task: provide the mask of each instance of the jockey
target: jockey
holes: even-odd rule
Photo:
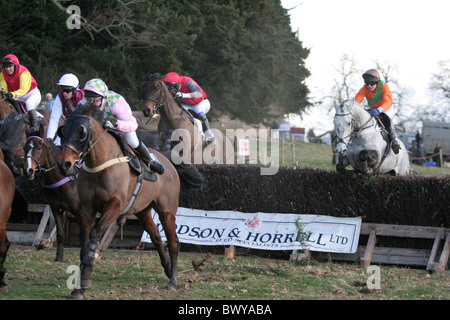
[[[79,86],[79,81],[77,77],[72,73],[68,73],[63,75],[59,80],[57,84],[60,88],[60,92],[54,101],[50,118],[47,133],[47,139],[53,141],[54,141],[55,145],[60,145],[60,138],[56,134],[61,116],[65,117],[73,111],[73,110],[84,97],[84,92],[78,88]]]
[[[180,76],[174,72],[170,72],[165,77],[164,81],[168,87],[172,95],[177,98],[181,99],[181,105],[186,109],[193,110],[199,115],[202,122],[202,128],[205,135],[207,145],[214,142],[215,138],[210,128],[208,119],[206,115],[210,109],[210,103],[205,92],[203,90],[192,78],[185,76]]]
[[[104,118],[104,127],[114,129],[118,131],[123,136],[130,147],[137,151],[148,164],[149,169],[159,174],[163,174],[166,170],[158,160],[154,154],[150,153],[148,149],[144,144],[137,136],[136,131],[138,125],[129,105],[123,97],[113,91],[108,90],[107,85],[100,79],[91,79],[85,84],[84,91],[85,97],[80,101],[80,105],[86,106],[90,104],[100,108],[103,112]]]
[[[6,92],[6,98],[11,101],[15,98],[20,101],[25,103],[30,122],[30,135],[35,135],[38,130],[38,124],[36,108],[41,101],[41,94],[37,86],[37,82],[26,67],[20,65],[18,58],[12,54],[7,54],[1,61],[3,68],[0,74],[0,89]]]
[[[388,86],[385,82],[380,80],[380,75],[378,71],[374,69],[370,69],[362,75],[365,84],[356,95],[354,99],[357,103],[362,103],[363,99],[366,98],[371,109],[368,112],[373,116],[377,116],[381,113],[385,113],[389,118],[391,122],[389,128],[389,132],[392,142],[391,146],[394,153],[398,154],[401,148],[396,139],[397,138],[393,121],[394,114],[394,110],[392,107],[393,101],[391,92]]]

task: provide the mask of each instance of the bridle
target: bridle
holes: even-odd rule
[[[105,128],[98,138],[91,144],[92,130],[90,123],[90,119],[88,116],[75,114],[71,113],[68,117],[68,120],[73,117],[76,117],[86,119],[88,124],[88,128],[80,124],[79,126],[83,127],[83,136],[78,142],[72,141],[63,142],[62,147],[66,147],[73,151],[78,157],[75,163],[75,168],[80,168],[86,156],[94,147],[99,141],[107,132]]]
[[[358,130],[354,130],[354,122],[352,118],[351,125],[351,129],[352,129],[350,134],[344,137],[339,137],[337,134],[335,138],[337,140],[336,144],[341,143],[345,144],[346,145],[351,142],[351,140],[355,138],[360,132],[373,126],[377,124],[373,121],[375,119],[372,115]],[[336,113],[335,116],[339,116],[343,117],[347,116],[351,116],[351,115],[350,111],[349,113]],[[348,143],[344,141],[347,139],[350,138]],[[368,125],[370,121],[372,121],[372,125]]]
[[[38,136],[31,136],[27,138],[27,141],[31,141],[29,143],[29,148],[30,148],[26,155],[26,160],[28,169],[29,168],[31,168],[31,161],[33,161],[37,164],[37,168],[36,171],[43,175],[44,174],[49,171],[53,170],[56,166],[56,165],[52,166],[52,167],[47,169],[42,167],[41,162],[42,158],[46,156],[46,148],[42,146],[44,142],[42,138]],[[33,156],[33,152],[36,147],[38,148],[41,147],[43,151],[38,159]],[[41,145],[35,145],[33,139],[39,140],[41,143]]]
[[[163,100],[163,92],[164,90],[163,85],[163,81],[159,80],[154,80],[156,81],[160,84],[159,93],[159,97],[156,99],[151,98],[147,95],[145,99],[145,101],[151,101],[155,103],[155,105],[149,116],[150,118],[151,120],[152,118],[159,108],[165,105],[170,101],[166,100],[165,100],[161,103],[162,98]],[[146,87],[149,85],[151,81],[149,81],[149,82],[146,86]],[[171,99],[174,100],[174,98]]]

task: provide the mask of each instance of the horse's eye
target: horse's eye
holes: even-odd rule
[[[77,138],[80,140],[85,140],[87,138],[88,132],[87,128],[83,125],[81,125],[77,130]]]

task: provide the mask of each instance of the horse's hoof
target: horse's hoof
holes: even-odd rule
[[[71,293],[71,300],[82,300],[84,299],[84,295],[83,291],[77,289],[75,290]]]
[[[9,290],[8,285],[3,285],[5,286],[1,286],[0,289],[0,294],[6,293],[4,294],[8,293]]]
[[[166,290],[171,292],[175,292],[177,289],[177,285],[170,282],[165,286],[165,288]]]

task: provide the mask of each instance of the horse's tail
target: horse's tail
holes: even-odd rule
[[[182,188],[187,190],[190,189],[200,189],[205,185],[205,180],[203,175],[195,165],[182,163],[180,164],[175,164],[171,159],[171,150],[165,151],[158,151],[171,161],[179,175],[180,179],[180,184]]]

